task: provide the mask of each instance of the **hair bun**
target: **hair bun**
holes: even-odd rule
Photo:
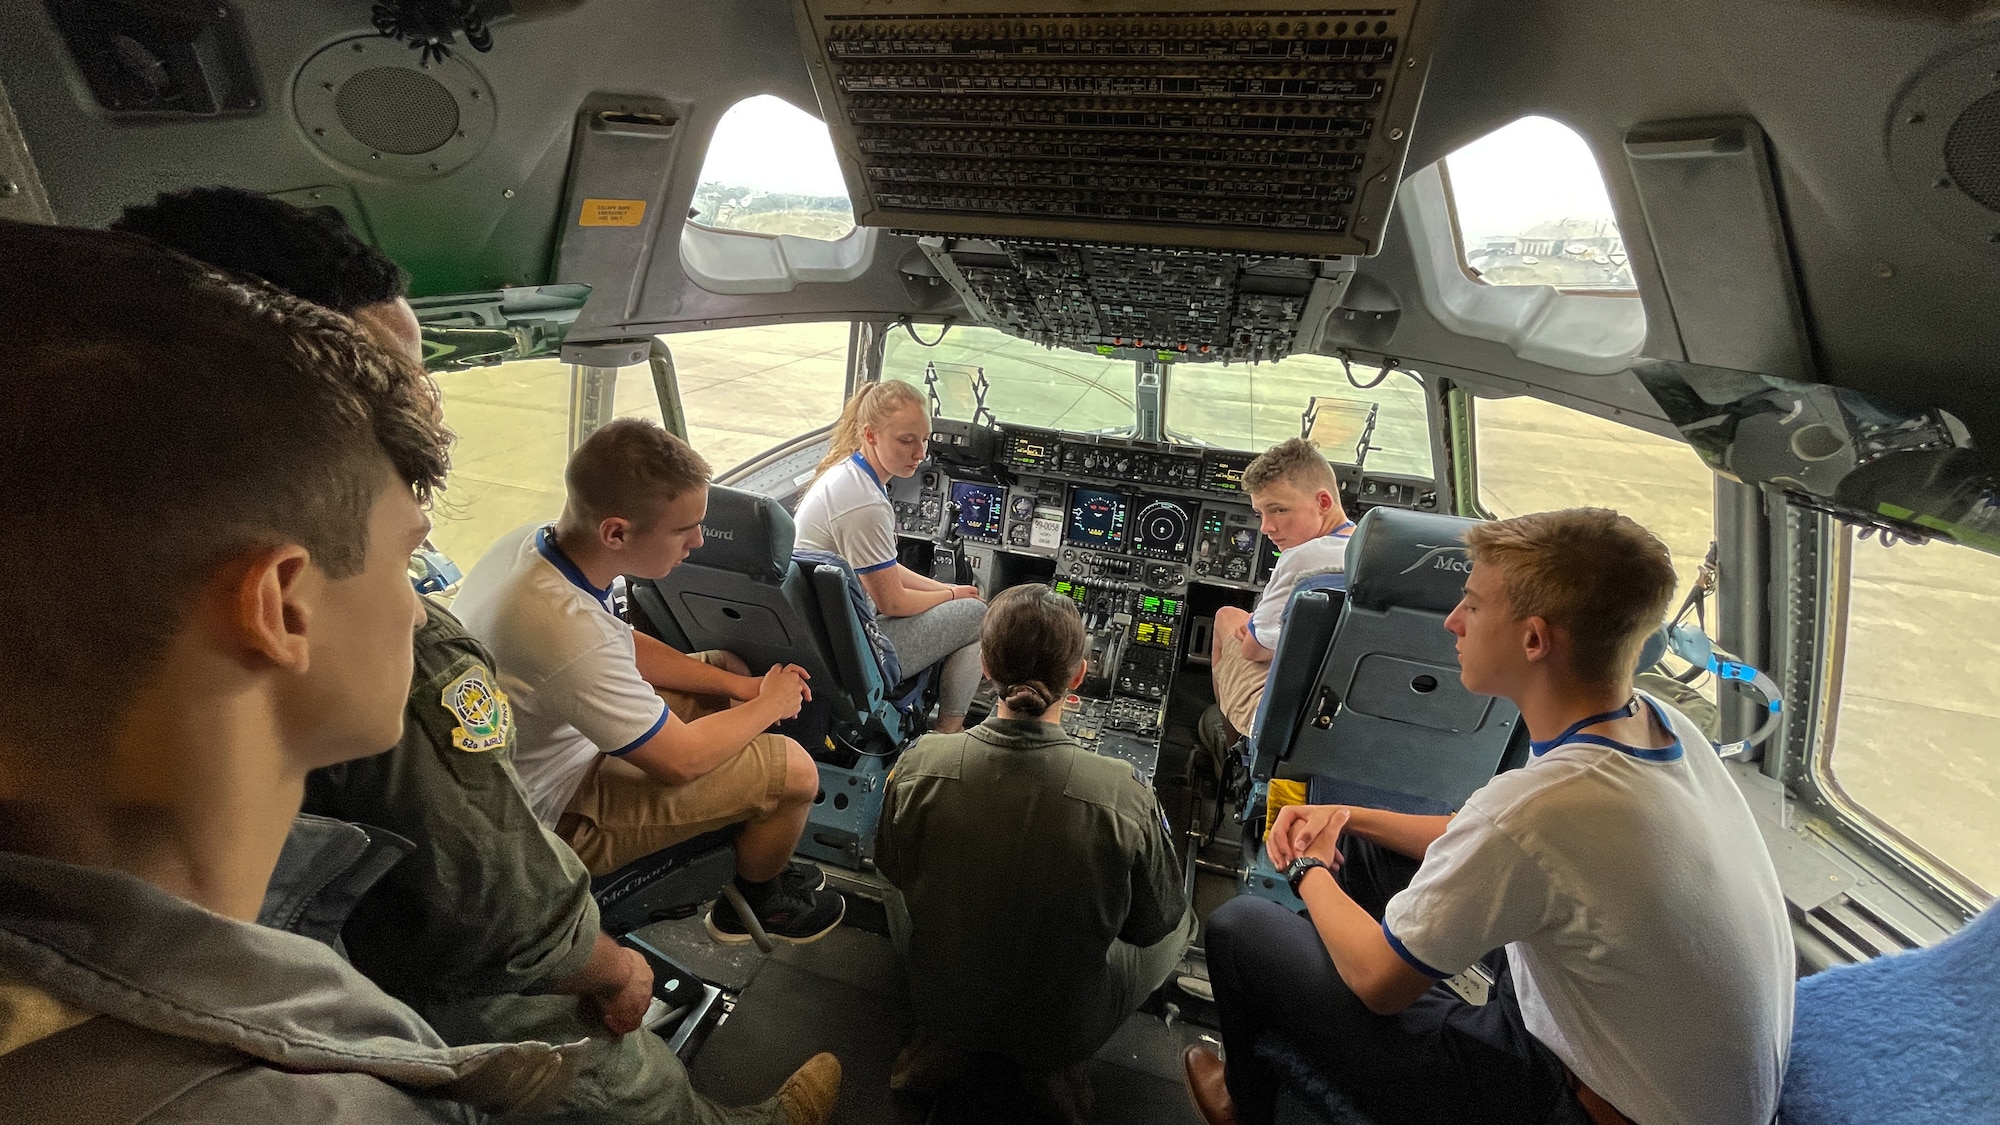
[[[1055,696],[1048,686],[1037,681],[1028,682],[1006,686],[1002,694],[1002,699],[1007,708],[1017,713],[1029,713],[1038,714],[1047,710],[1055,703]]]

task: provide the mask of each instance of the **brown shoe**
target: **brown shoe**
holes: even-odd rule
[[[1225,1064],[1213,1051],[1198,1045],[1190,1045],[1183,1054],[1184,1077],[1190,1098],[1198,1114],[1207,1125],[1239,1125],[1234,1106],[1225,1084]]]
[[[970,1061],[964,1053],[944,1045],[920,1032],[901,1051],[894,1063],[889,1079],[889,1086],[892,1091],[928,1096],[935,1094],[946,1085],[964,1074]]]
[[[822,1052],[809,1059],[790,1076],[778,1090],[777,1097],[788,1125],[827,1125],[838,1099],[842,1075],[841,1065],[833,1054]]]
[[[1030,1099],[1044,1117],[1070,1125],[1085,1125],[1091,1117],[1094,1106],[1094,1092],[1086,1060],[1065,1068],[1028,1078]]]

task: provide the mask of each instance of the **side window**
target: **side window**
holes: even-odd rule
[[[491,366],[435,374],[441,394],[446,424],[456,435],[447,487],[433,505],[431,541],[463,570],[468,570],[500,536],[517,526],[558,516],[564,500],[563,470],[567,455],[570,367],[556,358],[516,360]]]
[[[2000,694],[1991,671],[2000,664],[2000,558],[1948,543],[1884,545],[1878,538],[1860,540],[1846,529],[1845,613],[1834,622],[1832,690],[1821,727],[1815,774],[1824,787],[1919,864],[1962,884],[1975,901],[1988,901],[2000,885],[2000,755],[1992,752],[2000,726]]]
[[[841,410],[845,393],[850,326],[846,321],[771,325],[671,334],[662,338],[672,352],[690,442],[719,474],[800,434],[835,421]],[[651,379],[621,379],[618,400],[620,413],[660,417]],[[627,399],[642,390],[642,399]]]
[[[693,222],[713,229],[800,236],[829,242],[843,238],[855,229],[853,211],[827,126],[822,120],[775,96],[759,95],[741,101],[725,113],[711,138],[693,201]]]
[[[447,487],[434,506],[431,541],[462,569],[469,569],[500,536],[523,524],[556,518],[563,507],[569,430],[570,366],[556,359],[532,359],[434,375],[443,397],[445,421],[457,436]],[[795,436],[833,421],[844,397],[849,324],[840,322],[764,326],[675,334],[662,337],[672,351],[690,442],[719,474]],[[662,419],[649,367],[637,365],[620,369],[614,404],[615,415]]]
[[[1481,508],[1498,518],[1576,506],[1610,507],[1624,513],[1659,536],[1672,552],[1678,577],[1676,601],[1685,596],[1714,538],[1714,477],[1704,463],[1682,442],[1654,435],[1579,411],[1528,397],[1474,401],[1478,489]],[[1711,609],[1710,635],[1716,622]]]
[[[1452,208],[1461,241],[1462,265],[1471,277],[1491,285],[1545,285],[1570,290],[1632,293],[1635,288],[1630,266],[1599,167],[1586,141],[1571,128],[1547,118],[1526,116],[1446,156],[1444,163]]]

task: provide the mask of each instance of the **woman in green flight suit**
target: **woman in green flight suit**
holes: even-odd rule
[[[980,647],[983,672],[1001,688],[995,714],[963,733],[927,736],[905,753],[891,776],[876,844],[876,863],[895,888],[888,900],[892,932],[907,967],[918,1034],[891,1074],[892,1089],[935,1091],[977,1053],[1004,1055],[1031,1077],[1030,1092],[1071,1120],[1087,1117],[1091,1094],[1083,1065],[1175,967],[1192,939],[1195,921],[1182,893],[1179,865],[1156,796],[1126,761],[1095,754],[1067,737],[1059,722],[1066,696],[1084,676],[1084,633],[1074,601],[1043,586],[1019,586],[994,598],[983,622]]]

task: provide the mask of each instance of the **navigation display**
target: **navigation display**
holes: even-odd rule
[[[1072,492],[1065,538],[1070,545],[1109,551],[1122,551],[1124,547],[1129,502],[1121,495],[1116,493],[1075,487]]]
[[[1152,559],[1183,562],[1187,561],[1193,541],[1193,510],[1189,502],[1163,497],[1141,497],[1136,501],[1139,513],[1134,525],[1131,552]]]
[[[1002,533],[1006,496],[1004,487],[982,483],[956,482],[951,487],[950,500],[960,506],[957,521],[957,530],[961,536],[977,540],[998,543]]]

